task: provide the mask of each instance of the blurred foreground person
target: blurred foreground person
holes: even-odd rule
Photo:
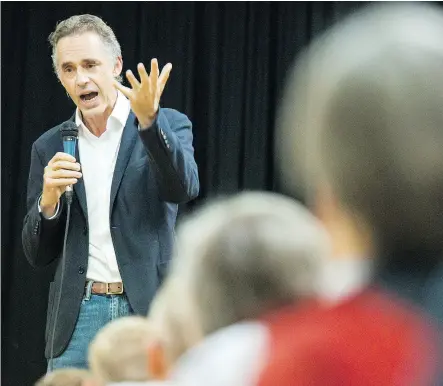
[[[266,326],[258,322],[261,315],[289,304],[308,304],[316,296],[319,268],[330,252],[326,233],[318,221],[303,206],[288,198],[270,193],[243,193],[237,196],[215,202],[204,207],[179,227],[177,238],[177,254],[170,273],[153,304],[150,314],[152,322],[164,327],[164,338],[169,340],[169,345],[165,342],[165,356],[174,359],[169,362],[172,367],[180,354],[188,350],[178,361],[171,377],[176,384],[193,386],[204,385],[249,385],[255,381],[258,371],[266,356],[267,336]]]
[[[96,379],[93,374],[89,371],[82,369],[68,368],[63,369],[59,369],[42,377],[42,378],[35,383],[35,386],[106,386],[97,379]]]
[[[121,382],[133,381],[149,385],[156,384],[151,382],[154,378],[149,371],[147,353],[150,345],[154,343],[158,338],[158,333],[147,318],[139,316],[128,316],[114,320],[101,329],[90,345],[88,358],[91,370],[95,375],[108,384],[130,384]]]
[[[277,139],[284,182],[298,196],[303,195],[307,203],[329,231],[333,244],[333,256],[328,271],[348,278],[350,286],[323,311],[301,313],[295,309],[282,311],[269,316],[266,321],[270,331],[271,354],[258,385],[435,385],[443,381],[436,371],[441,369],[441,343],[436,326],[443,321],[443,218],[441,214],[443,206],[443,42],[443,13],[430,6],[396,4],[367,9],[334,28],[315,43],[301,59],[287,89],[279,122]],[[327,293],[339,292],[337,282],[323,280],[322,299],[328,299]],[[394,290],[391,295],[385,291],[385,286]]]
[[[147,366],[154,379],[165,380],[170,377],[170,373],[181,356],[190,348],[200,342],[203,338],[195,302],[191,299],[188,277],[181,275],[169,275],[161,288],[153,300],[149,313],[149,318],[158,332],[156,344],[151,344],[148,348],[148,357]]]

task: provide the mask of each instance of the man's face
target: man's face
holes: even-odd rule
[[[99,36],[93,32],[87,32],[80,35],[67,36],[59,40],[56,47],[57,67],[57,73],[62,84],[74,102],[80,110],[84,118],[93,117],[102,114],[108,109],[112,109],[116,99],[117,92],[113,85],[114,78],[120,74],[122,69],[122,61],[121,57],[116,59],[112,57],[109,51]]]

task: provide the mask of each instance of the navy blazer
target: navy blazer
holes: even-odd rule
[[[184,203],[196,197],[199,191],[198,171],[194,156],[192,126],[188,118],[175,110],[161,108],[154,124],[149,129],[138,132],[138,120],[131,111],[123,132],[111,188],[110,211],[111,234],[120,272],[129,301],[135,313],[146,315],[149,305],[164,277],[172,252],[175,222],[179,203]],[[55,126],[35,141],[32,148],[27,197],[28,211],[24,220],[22,239],[25,255],[32,266],[44,266],[61,257],[66,219],[66,202],[62,195],[60,216],[52,220],[45,220],[38,211],[38,201],[42,192],[44,168],[55,154],[64,151],[60,133],[60,126]],[[66,262],[59,314],[54,342],[54,356],[60,355],[67,346],[74,330],[84,292],[88,262],[88,220],[87,203],[83,178],[74,185],[74,198],[71,208],[71,217],[66,249]],[[61,263],[57,265],[54,281],[50,285],[46,329],[46,357],[50,356],[49,333],[53,329],[55,301],[60,290]]]

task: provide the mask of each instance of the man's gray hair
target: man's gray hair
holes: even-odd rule
[[[308,297],[315,296],[320,265],[327,258],[330,251],[327,236],[320,224],[308,210],[290,198],[271,193],[248,192],[230,198],[222,199],[205,206],[179,226],[176,245],[176,257],[171,268],[171,275],[186,281],[198,313],[203,336],[242,320],[253,319],[274,308]]]
[[[76,15],[62,21],[57,24],[55,31],[50,34],[48,39],[52,49],[52,60],[55,73],[58,74],[57,67],[56,46],[60,39],[69,36],[79,35],[88,32],[94,32],[100,37],[110,54],[112,59],[116,61],[118,57],[121,57],[121,47],[112,29],[100,18],[96,16],[88,14],[84,14],[82,15]],[[119,76],[116,79],[121,82],[123,77]]]
[[[289,80],[277,123],[278,132],[277,137],[279,160],[285,184],[298,193],[306,194],[306,200],[314,199],[316,188],[329,187],[347,210],[364,220],[373,231],[379,248],[392,253],[396,250],[409,251],[413,254],[417,251],[441,251],[443,246],[443,115],[443,13],[439,8],[428,5],[393,4],[381,6],[369,7],[335,27],[313,44],[301,57]]]

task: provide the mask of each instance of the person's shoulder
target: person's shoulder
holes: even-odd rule
[[[247,385],[252,384],[250,377],[255,377],[259,370],[258,368],[263,362],[266,352],[268,333],[266,326],[259,322],[254,321],[240,322],[221,329],[209,335],[202,341],[193,347],[180,357],[170,378],[178,384],[183,384],[200,386],[206,384],[208,379],[215,378],[213,385],[220,385],[238,384]]]
[[[57,145],[61,137],[60,136],[60,129],[62,125],[65,122],[60,122],[60,123],[53,127],[47,130],[37,138],[34,142],[34,146],[38,148],[44,148],[51,145],[53,143],[57,143]]]
[[[62,125],[62,123],[59,124],[49,129],[42,134],[34,141],[34,145],[37,147],[44,147],[46,146],[57,138],[60,137],[60,129]]]

